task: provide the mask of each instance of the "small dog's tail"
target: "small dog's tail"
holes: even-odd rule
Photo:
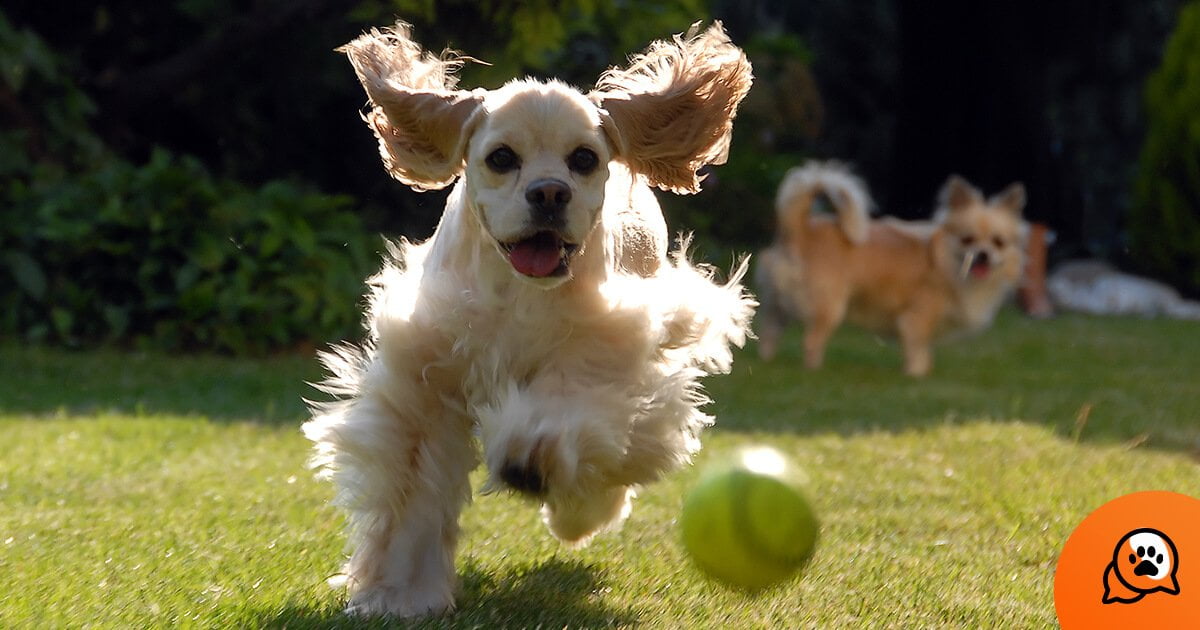
[[[865,242],[868,236],[870,211],[872,202],[864,182],[844,165],[836,162],[807,161],[803,166],[793,168],[787,172],[778,190],[776,201],[776,210],[781,240],[793,244],[801,243],[807,231],[810,211],[816,194],[823,194],[832,204],[837,215],[838,225],[849,241],[857,245]]]

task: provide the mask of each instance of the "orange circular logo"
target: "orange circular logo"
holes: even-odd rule
[[[1103,505],[1085,518],[1067,540],[1059,557],[1054,580],[1054,599],[1060,625],[1064,630],[1106,628],[1200,627],[1200,500],[1178,493],[1162,491],[1147,491],[1122,496]]]

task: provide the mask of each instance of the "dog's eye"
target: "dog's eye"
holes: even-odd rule
[[[976,239],[973,235],[965,235],[960,237],[961,242],[963,246],[970,246],[974,244]]]
[[[570,154],[567,159],[568,167],[573,171],[583,174],[587,174],[594,170],[598,164],[598,157],[594,151],[584,147],[579,147]]]
[[[1006,243],[1004,239],[998,236],[993,238],[993,245],[997,248],[1001,249],[1005,247]]]
[[[511,171],[519,166],[519,159],[515,152],[506,146],[501,146],[490,153],[485,159],[485,163],[495,172],[500,173]]]

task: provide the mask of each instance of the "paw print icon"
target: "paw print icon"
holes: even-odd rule
[[[1107,566],[1104,573],[1105,590],[1102,600],[1103,604],[1120,603],[1129,604],[1141,600],[1145,595],[1157,592],[1177,595],[1180,589],[1177,579],[1179,560],[1175,544],[1164,532],[1150,528],[1139,528],[1128,532],[1119,540],[1113,552],[1112,560]]]

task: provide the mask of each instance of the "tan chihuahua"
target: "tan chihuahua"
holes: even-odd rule
[[[862,181],[841,164],[811,162],[788,172],[777,195],[778,234],[775,243],[759,255],[756,277],[761,303],[759,314],[759,354],[765,361],[774,357],[784,326],[792,319],[803,320],[806,367],[820,368],[829,336],[845,320],[876,332],[898,337],[904,349],[906,374],[924,377],[932,367],[931,343],[951,333],[985,329],[1006,297],[1016,286],[1022,274],[1024,223],[1020,215],[1026,200],[1025,186],[1017,182],[987,200],[979,190],[957,175],[951,176],[938,194],[939,207],[931,222],[906,222],[891,218],[870,220],[870,198]],[[809,216],[816,195],[823,194],[832,204],[836,216]]]

